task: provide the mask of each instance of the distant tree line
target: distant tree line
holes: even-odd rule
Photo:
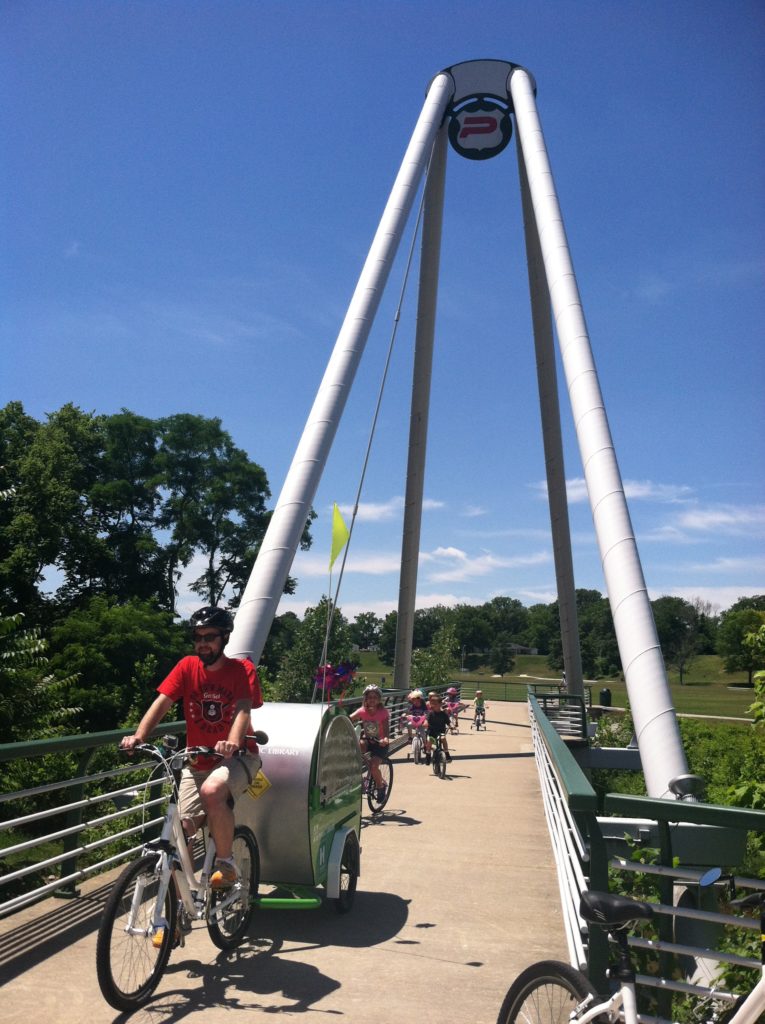
[[[58,733],[111,729],[134,723],[169,668],[188,648],[188,636],[176,613],[178,581],[194,560],[202,569],[190,585],[201,603],[223,603],[235,609],[270,520],[270,490],[265,470],[237,448],[219,420],[184,413],[152,420],[126,410],[114,415],[98,415],[67,405],[38,422],[15,401],[0,410],[0,743]],[[511,671],[518,650],[533,649],[545,656],[552,672],[563,669],[558,603],[526,605],[503,595],[481,605],[437,606],[415,612],[412,681],[427,686],[459,670],[487,666],[499,674]],[[360,613],[351,623],[324,598],[301,619],[289,612],[275,619],[261,659],[262,674],[270,699],[310,700],[314,672],[320,663],[353,660],[355,650],[376,649],[383,663],[393,667],[397,614]],[[684,678],[695,655],[717,652],[728,670],[751,673],[765,665],[763,648],[746,640],[765,624],[765,596],[742,599],[720,616],[703,602],[663,596],[652,604],[666,663]],[[583,669],[587,678],[612,677],[622,671],[608,601],[596,589],[576,591]],[[311,545],[312,512],[301,540],[304,549]],[[294,592],[296,580],[288,579],[285,591]]]
[[[512,669],[515,652],[532,649],[546,656],[549,667],[559,672],[563,667],[558,601],[527,607],[510,597],[497,597],[481,605],[438,606],[415,611],[413,649],[429,649],[438,631],[448,627],[454,632],[454,666],[473,670],[486,665],[499,675]],[[765,595],[742,598],[721,615],[716,614],[708,602],[665,596],[651,602],[665,663],[677,671],[682,684],[694,656],[705,654],[719,654],[728,672],[747,672],[751,685],[754,670],[765,667],[765,657],[745,639],[765,623]],[[587,678],[614,677],[622,670],[609,602],[598,590],[579,589],[575,592],[583,670]],[[383,620],[371,613],[362,613],[350,626],[352,640],[360,649],[377,648],[383,663],[392,664],[395,645],[397,613],[392,611]]]

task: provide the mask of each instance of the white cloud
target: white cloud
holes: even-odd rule
[[[356,522],[381,522],[393,520],[402,517],[405,503],[404,497],[399,495],[392,497],[384,502],[359,502],[356,518]],[[445,506],[444,502],[425,498],[423,502],[423,511],[439,510]],[[353,515],[353,505],[339,505],[341,513],[349,526]]]
[[[661,503],[676,503],[690,500],[693,492],[689,486],[676,484],[663,484],[648,480],[623,480],[623,486],[626,497],[630,500],[643,500]],[[586,502],[588,498],[585,478],[569,478],[566,482],[568,504],[574,504]],[[541,497],[547,498],[547,481],[539,481],[529,485]]]
[[[676,520],[679,527],[694,531],[709,532],[739,533],[753,529],[761,529],[765,527],[765,506],[747,506],[717,505],[719,506],[697,507],[683,512]]]
[[[460,514],[466,518],[475,518],[483,516],[487,514],[487,510],[480,506],[471,506],[473,505],[465,507],[467,508]]]
[[[682,567],[684,571],[718,573],[728,574],[733,576],[737,575],[756,573],[762,574],[765,580],[765,556],[751,558],[719,557],[708,562],[695,563]],[[764,581],[761,591],[765,589]]]
[[[366,574],[379,576],[393,573],[398,574],[400,570],[401,559],[400,552],[358,553],[351,550],[344,567],[344,574]],[[293,564],[291,573],[299,578],[314,578],[329,577],[328,554],[299,553]],[[342,554],[334,564],[333,579],[338,577]]]
[[[547,564],[551,561],[551,555],[547,552],[541,552],[508,558],[502,557],[486,552],[477,556],[470,556],[459,548],[436,548],[433,552],[421,556],[422,561],[428,563],[448,563],[445,568],[434,568],[427,572],[428,579],[433,582],[457,582],[472,578],[485,576],[496,570],[502,570]]]

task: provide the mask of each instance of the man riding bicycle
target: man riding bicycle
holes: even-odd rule
[[[250,731],[250,710],[263,704],[256,670],[252,663],[229,658],[223,653],[233,626],[233,617],[223,608],[207,606],[192,614],[190,622],[195,654],[181,659],[157,688],[159,695],[146,712],[134,734],[123,738],[121,748],[128,751],[147,741],[158,724],[177,700],[183,699],[188,745],[212,747],[223,758],[200,756],[191,768],[184,768],[179,795],[180,812],[187,837],[191,839],[206,817],[218,856],[210,881],[213,888],[227,888],[235,883],[237,876],[232,854],[234,827],[233,801],[247,789],[261,766],[257,745],[246,737]],[[245,755],[233,756],[246,748]]]

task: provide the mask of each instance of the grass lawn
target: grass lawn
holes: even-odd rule
[[[754,698],[754,690],[733,684],[746,682],[746,673],[725,674],[720,658],[712,654],[695,658],[685,676],[684,686],[680,686],[676,671],[668,674],[674,706],[679,713],[751,718],[748,709]],[[518,655],[513,671],[502,678],[493,677],[490,668],[480,672],[455,673],[454,681],[463,687],[464,695],[470,699],[476,688],[481,688],[487,700],[525,700],[527,684],[546,681],[559,682],[561,677],[547,666],[546,656]],[[366,677],[367,682],[389,687],[393,685],[393,668],[382,663],[375,652],[361,652],[358,677]],[[591,687],[593,703],[600,703],[600,690],[606,688],[611,691],[613,706],[627,707],[626,687],[622,679],[600,679],[586,683]]]

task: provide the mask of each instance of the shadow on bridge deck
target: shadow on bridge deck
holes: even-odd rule
[[[428,768],[407,763],[405,750],[397,753],[393,793],[383,815],[374,823],[366,817],[362,831],[362,873],[354,909],[342,917],[330,906],[314,911],[262,911],[255,917],[247,940],[237,951],[218,952],[204,930],[193,932],[184,948],[173,952],[167,972],[151,1003],[128,1019],[139,1024],[182,1021],[191,1024],[231,1024],[237,1011],[292,1019],[306,1013],[343,1017],[350,1024],[377,1020],[392,1024],[494,1024],[504,993],[519,969],[545,956],[566,959],[556,879],[533,756],[525,704],[504,704],[492,703],[486,732],[474,734],[466,721],[460,734],[449,739],[454,757],[447,780],[437,780]],[[56,1024],[104,1024],[125,1019],[102,1000],[95,977],[95,936],[107,889],[103,878],[94,880],[79,899],[63,903],[52,899],[0,921],[0,970],[3,1024],[24,1024],[37,1015]]]

